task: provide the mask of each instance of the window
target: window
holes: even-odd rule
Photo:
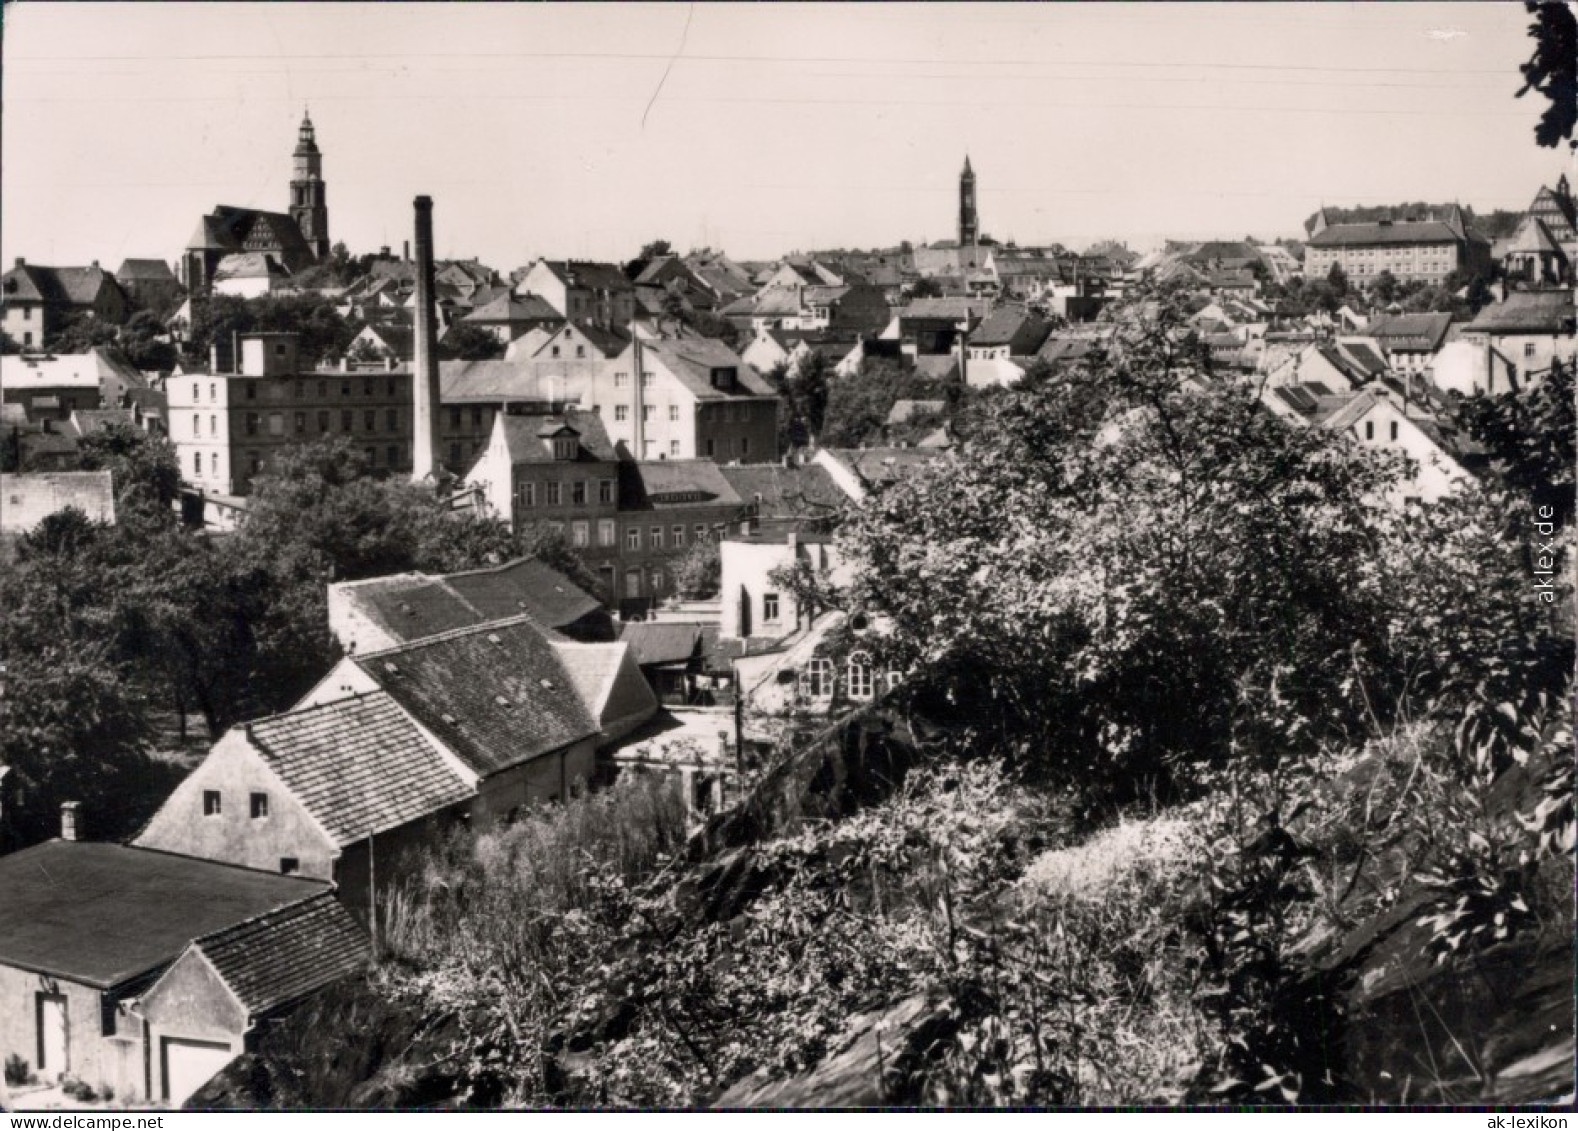
[[[202,474],[202,453],[194,453],[194,474],[198,475]]]
[[[210,468],[212,475],[217,477],[219,473],[219,466],[220,458],[218,453],[211,453],[210,460]]]
[[[203,795],[203,816],[211,816],[220,815],[222,810],[221,792],[214,790],[204,790]]]
[[[871,699],[874,693],[874,677],[869,654],[863,651],[857,651],[850,654],[846,663],[846,686],[849,697],[853,699]]]
[[[1534,342],[1528,342],[1524,344],[1523,351],[1524,358],[1532,358],[1535,356],[1536,346]]]
[[[245,386],[245,397],[249,400],[256,400],[257,387],[255,382],[247,382]]]
[[[371,432],[376,431],[376,410],[366,410],[364,413],[364,424],[365,430]]]
[[[590,546],[590,527],[586,520],[571,522],[572,546],[579,548],[584,548]]]
[[[598,545],[605,547],[611,547],[616,545],[616,523],[612,520],[599,520],[598,527]]]
[[[449,461],[451,465],[458,465],[461,458],[461,450],[459,442],[451,442],[449,446]]]
[[[671,422],[677,422],[680,418],[678,405],[668,405],[668,420]]]
[[[650,528],[650,545],[653,550],[661,550],[664,546],[664,529],[660,526],[654,526]]]
[[[387,463],[392,468],[397,467],[400,462],[400,447],[392,445],[386,449]]]
[[[461,410],[458,408],[451,408],[450,413],[450,424],[453,430],[461,428]]]
[[[1391,440],[1395,442],[1398,438],[1399,428],[1398,422],[1392,420],[1389,431]]]
[[[554,458],[560,460],[573,460],[577,454],[578,442],[575,437],[563,437],[554,439],[553,444]]]
[[[623,405],[617,405],[615,408],[615,413],[614,417],[616,422],[624,422],[628,420],[629,414],[629,406]]]
[[[368,447],[363,450],[370,467],[376,466],[377,460],[377,453],[374,447]]]
[[[762,615],[764,622],[775,622],[780,619],[781,611],[779,593],[764,593],[762,600]]]
[[[296,412],[294,415],[294,431],[299,434],[306,432],[307,417],[305,412]]]
[[[641,532],[639,527],[635,526],[631,526],[627,528],[626,537],[626,549],[632,551],[639,551],[641,548]]]
[[[642,406],[642,421],[649,422],[654,419],[654,406],[648,405]]]
[[[255,435],[258,433],[260,421],[259,414],[248,412],[245,418],[245,430],[247,435]]]
[[[253,792],[250,795],[250,815],[252,819],[263,819],[269,817],[269,802],[267,793]]]
[[[341,432],[350,432],[353,427],[353,414],[351,410],[347,409],[341,411]]]
[[[650,371],[643,371],[641,377],[641,384],[643,388],[650,388],[654,382],[654,374]]]
[[[604,504],[612,504],[614,501],[614,481],[610,480],[599,480],[598,485],[598,493],[599,503]]]
[[[202,433],[202,419],[199,415],[194,415],[193,420],[194,427],[193,432],[194,436],[201,437]]]
[[[739,452],[742,457],[749,454],[749,437],[741,437],[739,440]]]
[[[250,455],[250,473],[255,476],[261,472],[262,468],[262,462],[258,453],[252,452]]]
[[[517,500],[522,507],[534,507],[536,503],[535,483],[530,481],[517,484]]]
[[[651,591],[655,594],[662,592],[665,588],[665,578],[663,570],[659,568],[653,568],[650,573],[650,581]]]
[[[629,384],[629,373],[616,372],[614,378],[614,388],[626,388]]]
[[[29,346],[33,345],[33,335],[32,331],[24,331],[24,340],[23,344]]]
[[[708,438],[705,442],[705,455],[710,458],[715,455],[715,442],[712,438]]]
[[[480,427],[483,422],[483,411],[481,407],[473,407],[471,421],[473,427]]]
[[[560,358],[560,347],[554,344],[551,348],[551,358]]]
[[[630,599],[640,598],[641,593],[641,583],[642,573],[638,568],[625,572],[625,598]]]
[[[583,345],[577,345],[575,348],[577,358],[585,358],[585,349]]]
[[[670,441],[669,450],[669,455],[673,457],[678,458],[680,454],[680,441],[676,439]]]
[[[269,414],[268,431],[271,436],[282,436],[284,433],[284,418],[283,413],[276,413]]]
[[[346,380],[342,382],[340,393],[342,397],[349,397],[352,393],[352,386],[350,380]]]
[[[682,548],[685,544],[685,527],[681,524],[675,524],[672,529],[672,543],[675,549]]]
[[[320,399],[328,397],[328,384],[326,380],[319,380],[317,388],[317,394]]]
[[[399,414],[397,409],[390,409],[386,410],[386,429],[392,432],[398,431],[399,425]]]
[[[562,484],[557,481],[551,481],[546,484],[546,497],[545,502],[547,506],[557,506],[562,505]]]
[[[832,697],[834,676],[832,662],[824,657],[816,657],[809,661],[800,678],[800,688],[802,695],[815,699],[827,699]]]
[[[299,859],[294,857],[281,857],[279,861],[279,866],[280,874],[285,875],[294,875],[299,873],[300,868]]]
[[[317,413],[317,428],[320,433],[324,433],[328,431],[330,426],[330,413],[326,410],[319,410]]]
[[[705,540],[707,533],[707,528],[705,524],[697,523],[694,528],[695,540],[699,542]]]
[[[587,501],[587,482],[583,480],[577,480],[572,483],[571,488],[571,495],[572,505],[581,506],[585,505]]]
[[[1365,440],[1374,440],[1374,421],[1365,421]]]
[[[374,384],[372,378],[366,378],[364,381],[363,391],[365,396],[371,396],[374,392]]]

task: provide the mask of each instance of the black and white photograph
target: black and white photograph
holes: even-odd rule
[[[1575,367],[1578,363],[1578,8],[1568,3],[332,3],[7,0],[0,23],[0,1102],[15,1126],[159,1128],[176,1113],[681,1111],[1472,1112],[1498,1126],[1564,1128],[1575,1101]]]

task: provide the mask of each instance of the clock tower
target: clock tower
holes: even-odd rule
[[[327,261],[330,253],[325,183],[322,177],[322,156],[316,144],[314,127],[308,115],[304,113],[295,150],[291,195],[290,215],[319,262]]]
[[[967,155],[960,178],[959,189],[959,235],[958,242],[961,249],[976,246],[979,236],[979,227],[976,200],[975,177]]]

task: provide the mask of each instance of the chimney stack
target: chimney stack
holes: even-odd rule
[[[403,242],[403,253],[402,257],[404,262],[410,262],[411,258],[411,244],[409,240]]]
[[[24,257],[18,256],[15,259],[15,267],[20,268],[26,266],[26,261]]]
[[[422,481],[438,473],[438,429],[440,392],[439,369],[436,348],[436,320],[431,197],[423,195],[414,199],[415,224],[416,290],[415,362],[413,378],[414,416],[413,481]]]
[[[61,839],[68,841],[77,841],[79,837],[80,802],[68,801],[61,805]]]

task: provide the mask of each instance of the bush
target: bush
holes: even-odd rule
[[[37,1083],[37,1076],[32,1072],[29,1062],[17,1054],[13,1053],[6,1058],[4,1065],[4,1080],[8,1087],[21,1087]]]

